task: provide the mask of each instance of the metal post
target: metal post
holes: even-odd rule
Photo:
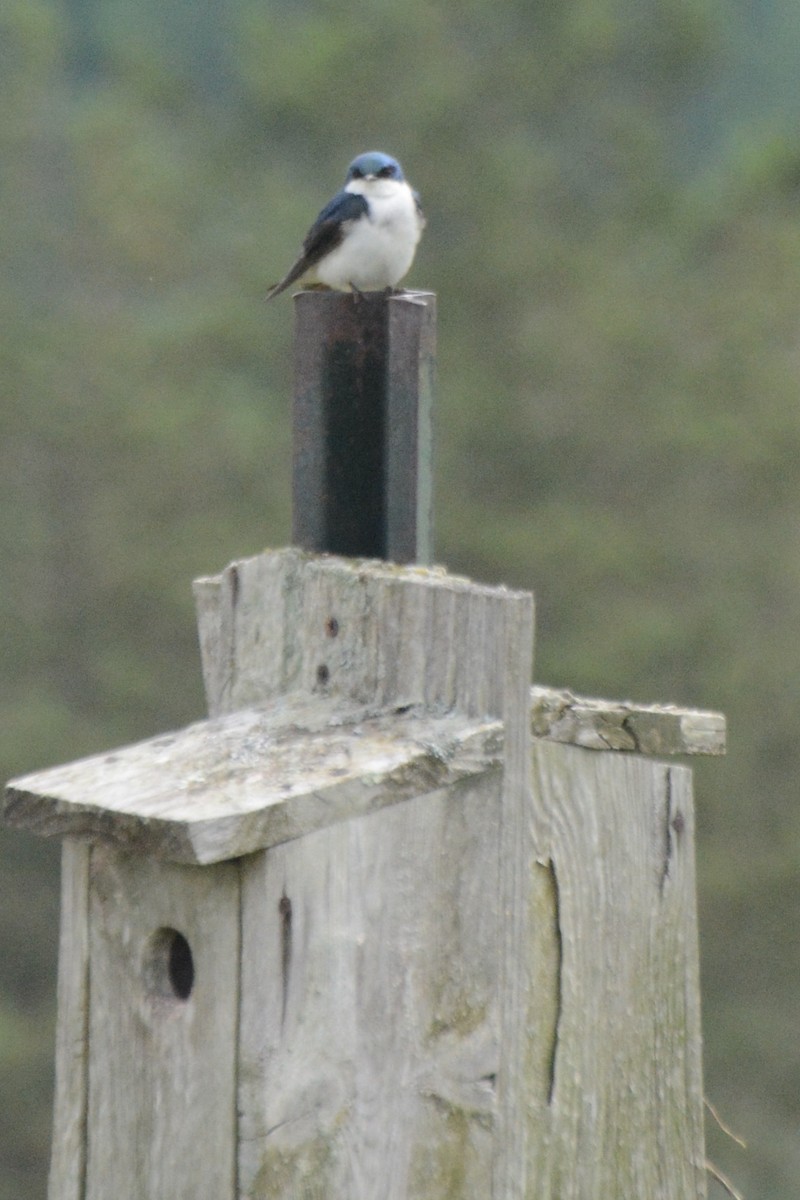
[[[293,542],[307,550],[403,562],[431,562],[432,485],[431,409],[435,356],[435,294],[424,292],[390,295],[371,293],[360,297],[345,293],[305,291],[295,296],[295,366],[293,488]]]

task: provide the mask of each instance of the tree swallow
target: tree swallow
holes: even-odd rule
[[[349,166],[344,187],[322,210],[305,238],[300,256],[283,279],[268,292],[267,301],[298,281],[356,293],[394,288],[409,270],[425,223],[418,195],[405,180],[401,166],[395,159],[381,152],[362,153]]]

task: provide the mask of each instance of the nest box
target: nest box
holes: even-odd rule
[[[209,718],[174,733],[15,780],[7,793],[6,820],[64,840],[55,1126],[49,1200],[428,1200],[701,1195],[702,1109],[690,771],[649,755],[721,749],[722,725],[714,715],[576,704],[575,698],[530,690],[533,620],[531,595],[469,583],[439,571],[312,556],[290,549],[244,561],[195,584]],[[669,1180],[667,1192],[649,1189],[653,1178]]]

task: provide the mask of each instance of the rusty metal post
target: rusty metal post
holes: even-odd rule
[[[305,291],[295,296],[295,388],[293,418],[293,543],[308,550],[402,562],[429,563],[432,551],[432,481],[431,412],[435,354],[435,294],[424,292],[390,295],[372,293],[359,297],[344,293]]]

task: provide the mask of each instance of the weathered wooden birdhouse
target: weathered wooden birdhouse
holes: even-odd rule
[[[530,686],[534,613],[530,594],[477,585],[434,569],[320,555],[289,548],[239,562],[195,585],[209,718],[177,732],[16,780],[8,788],[5,819],[18,826],[64,838],[55,1121],[49,1200],[677,1200],[705,1195],[691,772],[664,757],[722,750],[723,722],[716,714],[607,704]]]

